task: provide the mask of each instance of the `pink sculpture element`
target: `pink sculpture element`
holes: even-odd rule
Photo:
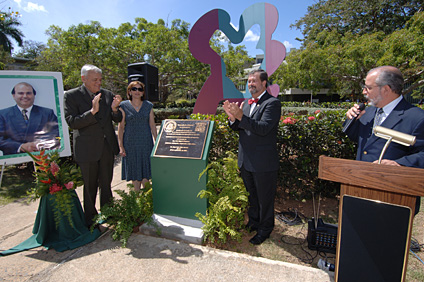
[[[270,76],[275,71],[284,59],[285,55],[285,48],[282,43],[271,39],[278,22],[278,11],[273,5],[265,3],[259,3],[250,6],[242,14],[239,21],[239,31],[235,30],[230,23],[230,17],[226,11],[219,9],[212,10],[203,15],[194,25],[191,30],[189,36],[189,48],[193,56],[198,60],[203,63],[209,64],[211,68],[211,74],[206,81],[198,95],[193,113],[211,114],[215,114],[219,102],[225,99],[232,100],[242,100],[251,96],[247,89],[246,94],[239,92],[234,84],[226,75],[226,67],[224,62],[220,56],[213,50],[209,44],[210,39],[216,30],[221,30],[229,39],[232,43],[237,44],[243,40],[248,30],[255,24],[259,24],[261,28],[261,35],[256,48],[264,50],[264,61],[261,67],[267,71]],[[279,90],[279,85],[270,85],[267,90],[274,96],[278,96]]]
[[[278,12],[275,6],[266,3],[265,8],[265,12],[266,26],[265,30],[266,34],[266,38],[265,40],[266,44],[265,57],[266,67],[265,69],[269,75],[273,74],[278,68],[284,60],[286,53],[286,49],[284,45],[280,42],[272,39],[272,35],[276,28],[278,23]],[[274,84],[267,87],[268,92],[275,97],[279,96],[280,88],[278,84]]]
[[[286,49],[283,43],[272,39],[272,35],[277,27],[278,21],[279,16],[276,7],[270,4],[265,4],[265,18],[266,22],[265,27],[265,41],[266,45],[265,50],[266,71],[267,71],[269,75],[273,74],[278,68],[284,60],[286,53]]]

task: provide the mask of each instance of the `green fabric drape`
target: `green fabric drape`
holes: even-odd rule
[[[93,241],[99,237],[101,233],[96,227],[92,233],[85,224],[84,214],[77,194],[73,191],[72,198],[74,202],[72,210],[72,216],[74,227],[71,227],[68,221],[68,218],[62,218],[57,229],[56,230],[53,208],[53,202],[55,195],[48,195],[41,197],[31,237],[14,247],[1,253],[2,256],[8,255],[38,247],[43,246],[47,249],[52,248],[59,252],[76,248],[84,245]]]

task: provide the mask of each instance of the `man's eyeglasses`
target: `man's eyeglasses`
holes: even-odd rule
[[[144,88],[142,87],[136,88],[138,87],[132,87],[131,90],[133,91],[137,91],[138,90],[140,92],[144,91]]]
[[[361,89],[364,89],[368,92],[372,90],[373,88],[377,87],[381,88],[382,87],[377,85],[375,86],[371,86],[373,87],[369,86],[365,85],[366,84],[361,84]]]

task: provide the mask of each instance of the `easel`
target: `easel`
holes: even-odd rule
[[[0,187],[1,189],[2,180],[4,172],[4,167],[6,166],[6,162],[4,162],[2,166],[0,178]]]

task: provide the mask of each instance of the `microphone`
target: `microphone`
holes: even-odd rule
[[[414,145],[416,141],[416,137],[412,135],[407,134],[397,131],[380,126],[376,126],[373,130],[373,131],[376,136],[387,140],[383,148],[379,158],[378,160],[378,164],[381,164],[381,161],[389,145],[392,141],[405,146],[410,146]]]
[[[404,133],[390,129],[380,126],[376,126],[373,131],[376,136],[384,139],[389,140],[389,139],[392,141],[405,146],[410,146],[414,145],[416,141],[416,137],[415,136]]]
[[[351,119],[347,120],[345,125],[344,126],[342,130],[344,133],[349,129],[351,125],[357,118],[357,116]],[[360,103],[359,106],[359,110],[362,111],[365,109],[365,105],[364,103]]]

